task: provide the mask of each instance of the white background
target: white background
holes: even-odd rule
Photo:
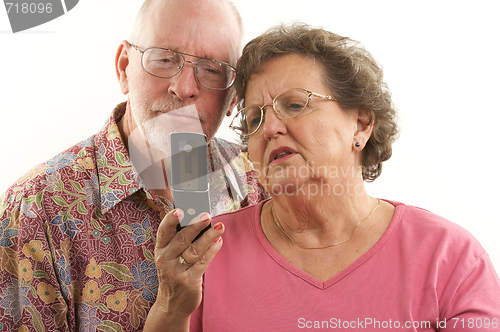
[[[300,20],[361,41],[383,66],[386,79],[400,113],[401,137],[394,146],[393,157],[385,164],[382,176],[367,187],[371,195],[415,205],[428,209],[465,227],[481,242],[500,272],[500,181],[497,176],[499,164],[498,129],[500,125],[500,108],[498,100],[500,88],[499,1],[353,1],[311,0],[303,1],[279,0],[234,0],[243,17],[246,41],[255,37],[271,26],[279,23]],[[114,58],[119,42],[127,38],[141,1],[124,0],[81,0],[75,8],[62,17],[24,32],[12,34],[4,6],[0,7],[0,155],[0,188],[2,192],[31,167],[48,159],[99,130],[116,104],[125,100],[119,89],[114,70]],[[218,133],[219,137],[235,140],[228,127],[229,121],[225,121]]]

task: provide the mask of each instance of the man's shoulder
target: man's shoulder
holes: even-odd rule
[[[248,158],[247,153],[243,152],[240,145],[234,142],[231,142],[224,139],[214,137],[210,144],[211,148],[215,150],[215,154],[219,155],[221,158],[233,168],[243,171],[245,173],[253,171],[253,167],[251,162]]]
[[[236,143],[220,138],[214,137],[209,144],[211,149],[215,149],[217,151],[225,158],[229,160],[234,159],[232,158],[237,157],[241,156],[241,146]]]
[[[248,158],[246,153],[242,151],[240,146],[236,143],[230,142],[226,140],[218,138],[214,138],[211,143],[218,150],[211,155],[219,158],[213,158],[212,161],[215,167],[221,167],[225,169],[226,173],[234,187],[240,188],[243,200],[240,203],[240,208],[256,204],[257,203],[268,198],[269,196],[258,180],[257,175],[253,167],[252,163]]]
[[[94,135],[87,139],[76,144],[56,155],[48,160],[33,167],[26,172],[5,191],[4,203],[15,198],[12,196],[21,197],[30,192],[36,192],[40,191],[41,185],[56,173],[60,176],[69,173],[60,171],[64,169],[70,168],[75,171],[77,170],[84,171],[92,166],[94,162],[90,156],[89,149],[93,150]],[[60,180],[65,183],[67,179],[61,178]]]
[[[6,195],[11,195],[15,192],[17,197],[23,191],[37,191],[41,187],[42,181],[47,181],[47,177],[52,176],[56,173],[60,176],[63,183],[70,179],[74,171],[79,171],[79,174],[87,173],[96,167],[95,160],[103,151],[95,150],[95,145],[102,145],[101,143],[106,140],[111,140],[119,137],[115,119],[123,113],[123,102],[115,108],[103,127],[99,132],[75,144],[51,158],[31,168],[20,177],[14,184],[7,188]],[[2,192],[6,188],[1,188]],[[5,200],[9,199],[6,196]]]

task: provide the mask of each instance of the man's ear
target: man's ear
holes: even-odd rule
[[[122,93],[126,95],[129,91],[128,78],[126,70],[129,64],[129,55],[130,45],[127,41],[123,40],[120,44],[117,51],[115,59],[115,69],[117,77]]]
[[[233,96],[231,103],[230,103],[228,112],[226,114],[227,117],[231,116],[233,110],[236,106],[238,102],[238,99],[236,93],[234,93]]]
[[[355,143],[360,143],[361,147],[363,147],[369,139],[373,131],[373,127],[375,119],[373,112],[371,110],[363,109],[357,109],[357,130],[354,136]]]

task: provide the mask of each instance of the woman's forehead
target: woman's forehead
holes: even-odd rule
[[[264,63],[258,71],[251,75],[246,83],[246,88],[245,99],[261,99],[267,96],[273,98],[280,93],[291,88],[302,88],[314,91],[321,90],[317,92],[328,93],[323,83],[322,76],[322,67],[317,65],[312,59],[300,54],[287,54],[289,55],[277,56]]]

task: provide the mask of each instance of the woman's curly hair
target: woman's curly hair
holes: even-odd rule
[[[383,80],[383,72],[380,66],[359,42],[330,32],[320,28],[315,28],[302,23],[295,23],[290,25],[280,25],[273,28],[248,43],[243,50],[243,53],[237,64],[236,92],[240,100],[238,108],[244,107],[245,100],[246,84],[252,74],[259,72],[263,64],[277,56],[289,54],[302,54],[321,64],[324,69],[324,84],[338,103],[347,111],[357,109],[367,112],[374,122],[373,133],[363,149],[362,164],[363,179],[371,182],[381,175],[382,163],[390,158],[392,154],[392,143],[396,140],[398,133],[396,110],[391,99],[391,94],[386,84]],[[246,151],[248,141],[243,139],[241,143]]]

